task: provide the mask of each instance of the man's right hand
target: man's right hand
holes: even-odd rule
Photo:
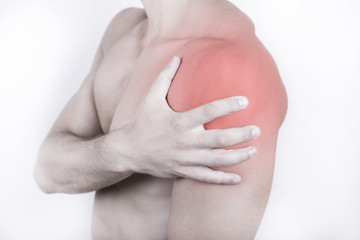
[[[135,117],[127,124],[110,132],[108,144],[114,149],[118,149],[122,156],[128,160],[126,165],[122,162],[112,161],[114,171],[124,171],[124,166],[132,172],[142,173],[162,178],[171,178],[182,177],[210,183],[225,184],[235,184],[240,182],[240,176],[211,169],[212,168],[228,166],[240,163],[247,160],[256,155],[257,151],[255,146],[228,150],[218,148],[232,145],[259,137],[260,131],[257,126],[249,126],[236,128],[213,130],[205,130],[203,124],[225,115],[244,109],[248,103],[247,98],[241,96],[231,97],[215,101],[185,112],[180,113],[172,110],[167,103],[166,98],[169,88],[181,61],[179,57],[174,57],[170,64],[159,74],[142,103]],[[120,147],[117,139],[122,139]]]

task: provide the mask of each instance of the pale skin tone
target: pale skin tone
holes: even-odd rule
[[[178,234],[183,224],[172,220],[169,227],[169,218],[176,219],[177,211],[183,207],[176,202],[181,200],[181,182],[176,184],[178,191],[173,193],[176,198],[172,199],[174,179],[181,178],[223,187],[242,185],[240,172],[222,168],[237,165],[257,155],[257,147],[253,143],[234,149],[224,149],[233,145],[246,142],[260,136],[260,128],[254,125],[239,126],[223,129],[205,130],[203,125],[222,116],[241,111],[247,108],[249,101],[246,97],[233,95],[184,111],[178,112],[173,110],[166,99],[175,74],[182,69],[181,58],[172,56],[183,54],[180,49],[194,39],[205,38],[217,38],[232,39],[225,32],[217,31],[221,17],[238,20],[240,33],[244,33],[252,27],[248,18],[225,0],[208,0],[188,1],[169,0],[165,1],[143,0],[145,11],[140,9],[128,9],[119,13],[108,26],[96,55],[92,68],[75,95],[64,108],[41,147],[34,175],[39,187],[45,192],[78,193],[96,191],[93,220],[93,239],[185,239],[193,239],[185,232]],[[258,220],[245,219],[253,228],[245,239],[250,239],[259,224]],[[171,202],[174,201],[173,210],[174,214],[170,215]],[[199,231],[207,227],[199,222]],[[193,207],[190,202],[185,208]],[[264,211],[260,210],[259,219]]]

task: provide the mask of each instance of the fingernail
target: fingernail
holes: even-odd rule
[[[252,130],[252,135],[255,139],[256,138],[260,136],[260,129],[258,127],[254,127]]]
[[[180,61],[180,58],[176,56],[171,59],[171,60],[164,69],[165,70],[171,69],[172,67],[175,63]]]
[[[236,177],[232,179],[232,183],[235,184],[236,184],[240,183],[241,179],[240,177]]]
[[[245,108],[248,104],[248,99],[245,97],[239,97],[238,100],[238,102],[241,108]]]
[[[181,60],[180,61],[180,57],[177,56],[173,57],[173,58],[170,64],[173,66],[174,65],[178,65],[179,64]]]
[[[257,150],[254,146],[248,153],[250,158],[252,158],[256,156],[257,154]]]

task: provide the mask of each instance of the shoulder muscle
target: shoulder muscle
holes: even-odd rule
[[[261,44],[257,41],[250,43],[238,43],[220,40],[208,41],[202,44],[196,44],[185,49],[180,54],[183,59],[182,65],[179,70],[174,80],[168,96],[169,103],[175,111],[185,111],[217,99],[226,97],[239,95],[246,96],[249,100],[250,104],[245,110],[217,119],[205,125],[206,128],[220,128],[239,127],[244,125],[253,124],[259,125],[264,128],[273,128],[273,130],[278,130],[285,116],[287,105],[286,93],[276,66],[271,56]]]

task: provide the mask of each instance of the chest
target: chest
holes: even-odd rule
[[[156,77],[171,59],[176,51],[182,44],[178,42],[142,47],[141,40],[134,36],[132,37],[124,38],[116,43],[111,49],[104,59],[99,69],[94,85],[94,98],[98,114],[104,133],[108,133],[112,129],[117,128],[128,122],[137,111],[142,101]]]

